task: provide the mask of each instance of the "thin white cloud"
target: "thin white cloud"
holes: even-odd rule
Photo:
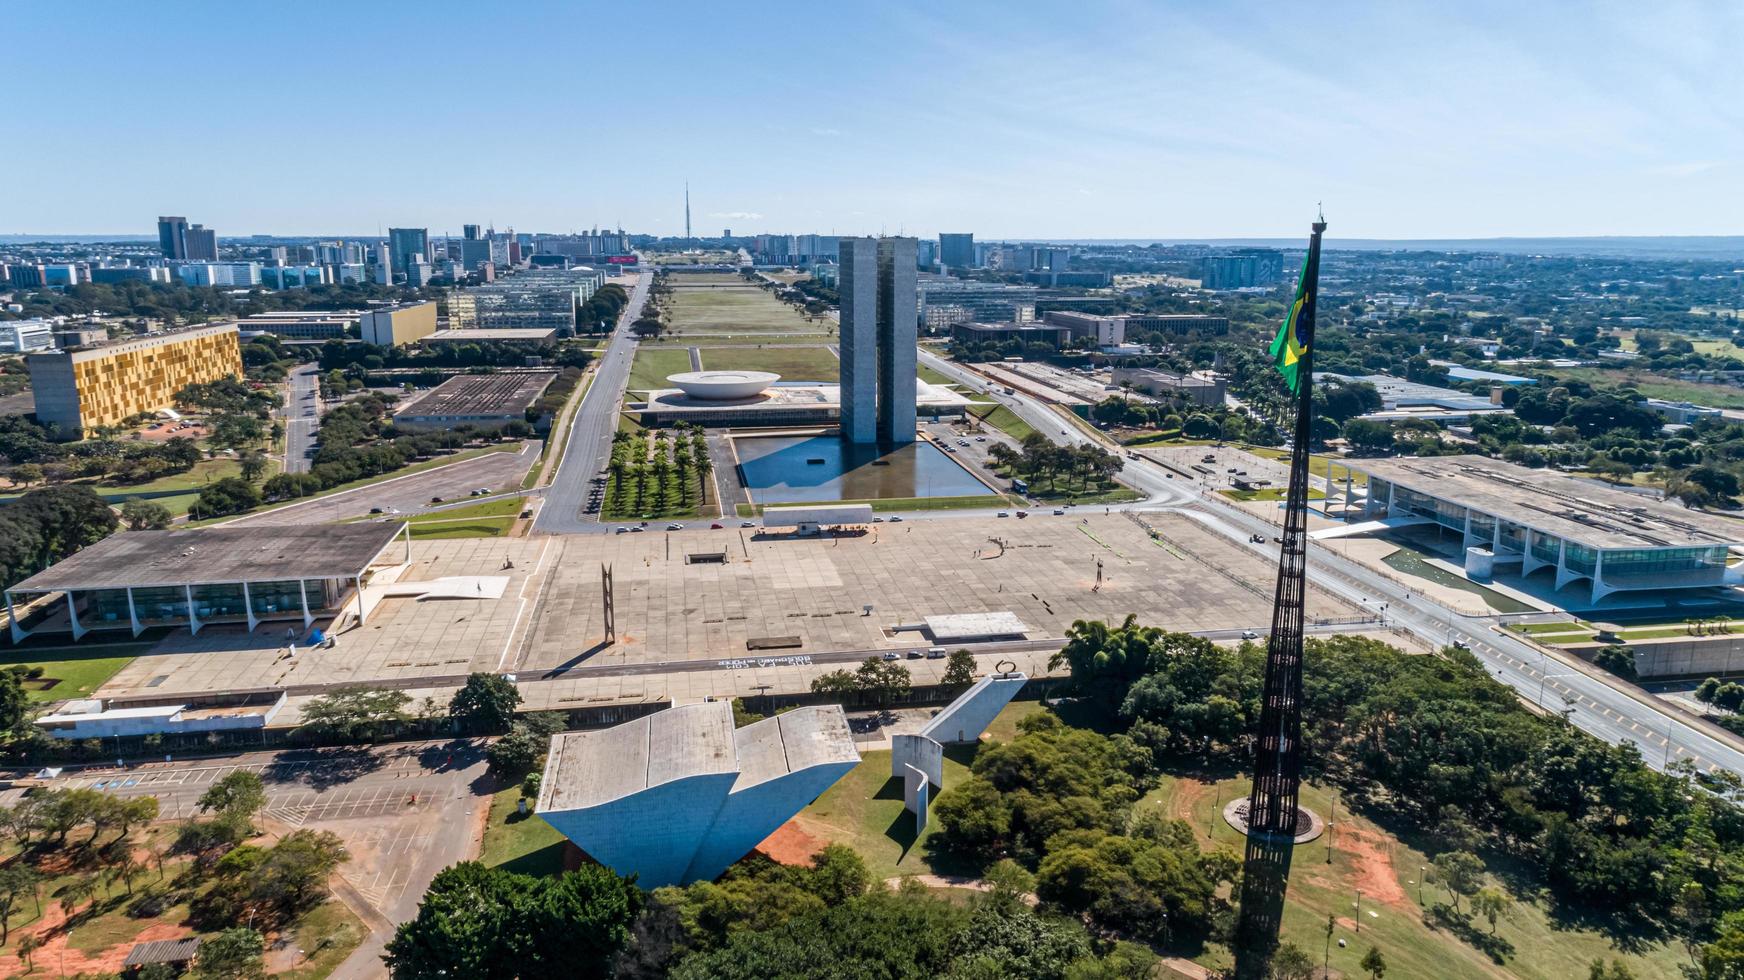
[[[836,137],[842,135],[842,131],[836,128],[822,127],[815,127],[810,130],[814,135],[826,137]]]
[[[713,218],[736,220],[760,220],[764,217],[763,213],[744,211],[730,211],[728,212],[712,212],[709,216]]]

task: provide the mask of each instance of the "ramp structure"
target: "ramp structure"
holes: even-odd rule
[[[1029,680],[1022,672],[1012,671],[993,674],[980,679],[936,716],[917,734],[897,734],[892,739],[892,777],[904,782],[905,808],[916,814],[918,832],[925,824],[929,786],[943,789],[943,745],[975,742],[990,723]]]
[[[603,731],[554,734],[536,812],[592,858],[648,888],[715,878],[860,762],[842,708],[836,705],[802,708],[734,730],[730,703],[713,702],[668,709]]]

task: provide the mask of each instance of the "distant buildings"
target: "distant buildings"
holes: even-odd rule
[[[172,279],[171,270],[165,266],[130,266],[126,267],[97,267],[89,270],[90,281],[97,284],[115,284],[132,281],[155,282],[169,283]]]
[[[538,235],[534,241],[535,254],[560,255],[581,262],[617,256],[628,256],[633,254],[628,235],[621,229],[614,231],[596,229],[576,235]]]
[[[328,267],[319,265],[302,265],[300,266],[268,266],[260,270],[261,283],[274,289],[306,288],[310,286],[330,284],[331,274]]]
[[[1186,314],[1127,314],[1103,316],[1070,311],[1050,311],[1045,316],[1045,322],[1070,328],[1075,338],[1093,338],[1097,347],[1118,346],[1128,341],[1128,335],[1141,332],[1160,333],[1179,338],[1227,335],[1230,323],[1226,317]]]
[[[0,321],[0,353],[19,354],[51,349],[56,346],[54,325],[42,318],[12,321]]]
[[[1225,254],[1208,256],[1200,260],[1201,286],[1206,289],[1219,290],[1269,286],[1278,283],[1283,277],[1283,252],[1273,249],[1247,248],[1233,250]]]
[[[430,258],[428,231],[424,228],[389,228],[389,249],[394,267],[409,270],[414,261],[421,261],[427,264]]]
[[[841,434],[847,441],[860,444],[905,445],[916,441],[917,244],[914,238],[841,238],[839,244]]]
[[[535,268],[497,282],[450,294],[448,300],[450,326],[457,330],[478,329],[532,329],[575,330],[578,310],[604,283],[604,274],[587,266],[568,269]]]
[[[431,263],[426,259],[414,256],[405,265],[406,286],[414,288],[421,288],[428,285],[433,276],[433,269]]]
[[[399,346],[426,338],[437,331],[437,304],[434,300],[365,312],[359,318],[358,323],[362,340],[366,343],[381,346]]]
[[[188,384],[242,375],[238,327],[233,323],[189,328],[68,351],[34,353],[28,359],[37,418],[44,424],[56,428],[62,438],[81,438],[92,427],[118,424],[130,416],[172,406],[175,393]]]
[[[173,261],[217,261],[216,232],[198,224],[189,225],[185,216],[159,216],[158,229],[160,250],[166,259]]]
[[[1383,402],[1383,409],[1360,417],[1366,420],[1393,422],[1411,418],[1420,418],[1446,424],[1469,421],[1474,416],[1489,414],[1510,413],[1501,403],[1499,387],[1488,397],[1415,382],[1383,374],[1348,376],[1316,371],[1314,377],[1317,384],[1330,380],[1367,383],[1375,387]]]
[[[1670,424],[1688,425],[1704,419],[1723,417],[1723,410],[1716,408],[1696,405],[1687,401],[1677,402],[1660,399],[1648,398],[1643,400],[1645,406],[1665,418]]]
[[[952,343],[977,345],[986,344],[998,344],[1014,341],[1045,344],[1056,351],[1068,346],[1072,336],[1070,328],[1047,324],[1002,322],[998,323],[976,322],[958,322],[950,327]]]
[[[41,263],[14,263],[7,266],[7,281],[12,287],[25,288],[42,287],[46,285],[47,279],[44,267]]]
[[[254,262],[219,263],[215,262],[197,262],[176,266],[176,275],[184,284],[192,286],[239,287],[245,288],[260,285],[262,280],[261,266]]]
[[[972,268],[976,265],[974,237],[972,233],[941,233],[938,238],[939,246],[939,262],[948,269],[963,269]]]

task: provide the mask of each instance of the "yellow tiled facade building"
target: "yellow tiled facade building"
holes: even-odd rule
[[[122,420],[142,412],[154,412],[172,406],[176,392],[188,384],[243,375],[238,328],[234,323],[184,329],[77,349],[34,354],[28,357],[38,421],[58,429],[61,438],[80,439],[93,427],[119,424]]]

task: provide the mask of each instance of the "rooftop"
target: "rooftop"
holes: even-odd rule
[[[732,712],[729,702],[719,701],[671,708],[600,731],[561,733],[553,736],[538,810],[543,811],[587,808],[616,800],[664,783],[695,776],[735,772],[737,765]]]
[[[927,616],[925,620],[928,630],[936,641],[942,642],[999,637],[1023,637],[1030,629],[1011,611],[951,614]]]
[[[556,371],[534,371],[530,372],[500,372],[489,374],[456,376],[408,401],[396,411],[396,417],[437,417],[512,414],[522,412],[535,401],[556,376]]]
[[[823,410],[840,408],[840,385],[791,382],[777,382],[748,397],[740,398],[698,398],[678,388],[650,389],[643,411],[717,409],[735,409],[756,408],[770,411],[809,407]],[[946,407],[973,404],[969,398],[951,388],[917,381],[917,405],[923,407]]]
[[[115,533],[12,587],[13,593],[207,584],[353,577],[361,574],[405,527],[400,522],[367,522],[352,524],[231,527]]]
[[[550,339],[556,334],[556,328],[472,328],[439,331],[421,339],[425,343],[488,342],[517,341],[541,341]]]
[[[1532,469],[1481,456],[1463,455],[1442,457],[1350,460],[1352,468],[1417,492],[1458,503],[1569,540],[1600,549],[1688,547],[1721,544],[1744,544],[1744,521],[1688,509],[1548,470]]]

